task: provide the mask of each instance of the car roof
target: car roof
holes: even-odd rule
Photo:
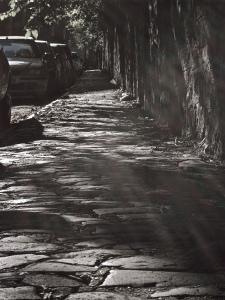
[[[35,42],[43,44],[48,44],[48,41],[42,40],[35,40]]]
[[[61,46],[67,46],[67,44],[57,43],[50,43],[50,45],[54,47]]]
[[[19,36],[0,36],[0,39],[3,40],[30,40],[28,41],[35,40],[31,37]]]

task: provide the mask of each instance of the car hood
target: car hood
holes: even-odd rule
[[[42,66],[43,64],[41,59],[35,59],[37,58],[30,60],[32,59],[22,59],[8,58],[9,64],[11,69],[14,70],[23,70],[29,68],[37,68]]]

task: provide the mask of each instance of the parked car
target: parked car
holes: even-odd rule
[[[11,76],[10,95],[18,97],[34,97],[43,100],[47,94],[48,80],[48,73],[47,69],[46,64],[44,64],[38,47],[32,38],[27,38],[19,36],[0,36],[0,46],[3,50],[5,54],[8,59],[11,70]]]
[[[11,112],[11,99],[9,95],[8,96],[8,91],[10,75],[10,71],[8,62],[2,49],[0,47],[0,130],[5,129],[10,126]]]
[[[48,83],[48,93],[51,94],[55,94],[56,92],[60,92],[61,88],[60,89],[62,77],[62,67],[60,62],[55,55],[50,45],[47,41],[39,40],[34,40],[37,45],[43,59],[43,62],[46,64],[48,72],[48,78],[49,76]]]
[[[71,86],[74,82],[76,78],[72,59],[72,55],[70,50],[67,44],[52,43],[50,44],[56,56],[60,59],[62,66],[64,76],[63,81],[65,85],[65,87],[67,87]]]

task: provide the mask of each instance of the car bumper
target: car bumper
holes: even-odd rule
[[[10,93],[12,97],[34,97],[45,94],[47,92],[48,80],[47,78],[39,78],[41,79],[29,80],[16,80],[12,81],[10,85],[9,92]]]

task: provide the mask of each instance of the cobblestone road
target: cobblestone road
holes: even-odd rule
[[[82,300],[93,299],[140,300],[165,297],[172,300],[184,296],[188,299],[208,299],[225,298],[224,286],[225,280],[224,266],[225,250],[224,235],[225,231],[224,174],[222,169],[202,162],[193,155],[192,149],[186,143],[173,139],[166,128],[156,126],[153,120],[147,118],[129,102],[118,101],[118,90],[109,90],[110,86],[103,75],[95,70],[84,74],[79,84],[72,88],[67,95],[40,109],[36,115],[17,125],[1,141],[0,155],[2,164],[0,182],[0,299],[53,299]],[[91,91],[94,87],[100,91]]]

